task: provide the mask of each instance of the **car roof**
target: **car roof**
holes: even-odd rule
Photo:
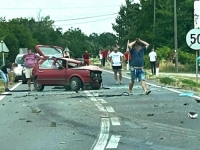
[[[81,63],[82,62],[71,58],[68,58],[58,57],[58,59],[67,60],[65,61],[77,63]]]

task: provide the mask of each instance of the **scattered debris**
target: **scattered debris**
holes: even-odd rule
[[[51,125],[51,127],[56,127],[56,122],[52,122]]]
[[[194,119],[198,117],[198,114],[195,112],[189,112],[188,115],[189,118]]]
[[[38,97],[35,97],[35,99],[38,99]]]
[[[185,103],[182,105],[186,105],[184,106],[189,105],[189,103]]]
[[[27,120],[26,122],[33,122],[31,120]]]
[[[158,107],[158,105],[154,105],[154,107]]]
[[[159,140],[163,140],[165,138],[162,137],[160,138],[159,139]]]
[[[140,129],[147,129],[147,127],[143,127]]]
[[[167,111],[169,112],[164,112],[167,113],[174,113],[174,111]]]
[[[183,121],[179,122],[183,124],[185,122]]]
[[[6,104],[1,104],[4,105]]]
[[[179,96],[184,97],[185,96],[189,96],[190,97],[194,95],[194,93],[190,92],[186,92],[188,93],[180,93]]]
[[[198,102],[196,103],[200,103],[200,99],[194,99]]]
[[[60,144],[65,144],[67,142],[60,142]]]
[[[32,112],[33,113],[40,113],[41,111],[42,110],[37,110],[33,109]]]
[[[74,139],[74,141],[84,141],[81,139]]]
[[[18,111],[14,112],[17,113],[18,113]]]
[[[18,120],[26,120],[26,118],[21,118]]]
[[[154,114],[147,114],[147,116],[154,116]]]

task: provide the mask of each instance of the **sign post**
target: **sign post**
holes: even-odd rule
[[[9,50],[3,41],[1,40],[0,52],[4,53],[2,54],[3,56],[3,60],[2,58],[3,63],[2,66],[5,65],[5,58],[4,54],[5,52],[9,52]]]

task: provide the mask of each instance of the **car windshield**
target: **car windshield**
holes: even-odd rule
[[[59,48],[49,47],[40,47],[41,52],[46,56],[53,56],[51,55],[61,57],[63,56],[62,51],[63,50]]]
[[[19,64],[23,64],[25,62],[22,61],[22,57],[17,57],[16,59],[16,63]]]
[[[71,62],[68,62],[68,68],[75,68],[81,66],[79,64]]]

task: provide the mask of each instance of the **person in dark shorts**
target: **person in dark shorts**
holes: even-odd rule
[[[123,55],[122,53],[118,51],[118,47],[116,45],[113,49],[113,50],[109,55],[109,60],[111,61],[113,72],[114,70],[114,77],[117,85],[118,83],[118,78],[117,73],[119,73],[119,81],[121,85],[122,83],[122,74],[121,70],[122,72],[122,67]]]
[[[148,90],[147,89],[147,88],[145,80],[145,74],[143,69],[144,63],[144,52],[149,46],[150,45],[146,42],[142,40],[138,39],[136,39],[136,40],[130,43],[128,42],[129,43],[128,45],[130,51],[131,59],[130,64],[130,68],[131,80],[129,84],[129,93],[132,94],[132,89],[135,81],[137,78],[140,83],[141,81],[141,85],[146,95],[150,94],[152,92]]]

